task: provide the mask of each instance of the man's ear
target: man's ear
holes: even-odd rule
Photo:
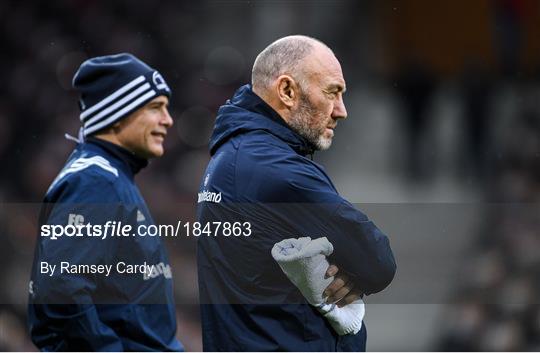
[[[297,82],[295,82],[293,78],[287,75],[281,75],[277,80],[277,93],[280,100],[283,104],[290,108],[293,107],[299,95]]]

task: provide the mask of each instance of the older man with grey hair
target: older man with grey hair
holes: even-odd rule
[[[219,110],[210,144],[211,159],[201,183],[197,217],[201,225],[208,225],[208,236],[199,236],[198,265],[204,350],[251,351],[285,350],[290,351],[365,351],[366,331],[362,323],[363,309],[345,319],[355,321],[352,330],[337,326],[329,318],[337,309],[355,306],[360,297],[378,292],[387,287],[393,278],[396,267],[388,239],[365,215],[340,196],[322,166],[312,161],[313,153],[330,147],[338,121],[348,117],[343,98],[346,87],[339,61],[327,46],[314,38],[296,35],[282,38],[269,45],[256,58],[252,73],[252,85],[243,86]],[[314,297],[324,298],[327,303],[314,303],[306,288],[316,280],[308,272],[293,274],[281,272],[293,267],[276,263],[270,251],[277,246],[279,251],[296,251],[294,245],[310,243],[311,239],[318,238],[309,253],[324,255],[323,275],[331,278]],[[234,235],[226,224],[236,226]],[[315,247],[324,243],[324,250]]]
[[[346,88],[340,65],[332,51],[324,43],[309,37],[296,35],[280,39],[270,45],[257,56],[252,71],[252,88],[254,92],[271,106],[288,124],[292,129],[305,138],[319,150],[325,150],[329,148],[332,142],[333,132],[338,120],[346,118],[347,114],[342,98]],[[284,96],[279,94],[279,90],[288,90],[281,93],[291,92],[298,95],[297,105],[293,107],[291,99],[281,100]],[[324,129],[333,130],[328,132]]]

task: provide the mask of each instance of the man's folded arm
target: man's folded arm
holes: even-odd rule
[[[396,263],[390,245],[388,237],[380,231],[380,229],[361,212],[344,199],[334,212],[326,226],[327,231],[326,235],[334,247],[334,252],[330,258],[330,262],[337,264],[340,270],[344,270],[350,274],[356,289],[367,295],[379,292],[386,288],[393,280],[396,270]]]
[[[394,277],[396,270],[396,263],[387,237],[363,213],[358,210],[349,202],[340,196],[330,180],[319,167],[306,162],[302,157],[288,155],[282,160],[278,160],[273,163],[270,169],[264,171],[272,178],[266,178],[264,185],[260,186],[259,195],[269,202],[279,202],[288,205],[283,217],[292,220],[301,236],[309,236],[314,239],[323,236],[327,237],[334,247],[334,252],[329,261],[338,265],[340,271],[345,271],[351,274],[354,279],[355,287],[366,295],[379,292],[388,286]]]

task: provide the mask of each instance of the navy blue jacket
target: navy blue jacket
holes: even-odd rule
[[[37,242],[29,289],[28,322],[32,340],[41,351],[78,351],[82,350],[99,351],[146,351],[150,350],[171,351],[180,351],[184,348],[175,337],[176,321],[171,271],[165,248],[159,237],[142,237],[138,235],[127,237],[59,237],[55,240],[50,236],[44,237],[40,235]],[[133,226],[132,234],[137,232],[136,226],[154,224],[148,209],[134,181],[134,174],[147,163],[137,158],[122,148],[104,141],[91,138],[87,142],[78,145],[46,194],[40,216],[40,226],[79,224],[103,225],[110,220]],[[60,272],[61,262],[73,265],[112,265],[109,275],[92,273],[88,274]],[[152,272],[131,274],[121,273],[130,265],[144,264],[156,265]],[[43,273],[42,263],[56,265],[55,274]]]
[[[320,314],[308,304],[292,283],[287,279],[271,256],[271,248],[277,242],[286,238],[308,236],[315,238],[326,236],[335,248],[331,261],[353,276],[356,286],[366,294],[379,292],[389,285],[395,273],[396,265],[387,237],[361,212],[339,195],[323,167],[308,158],[314,149],[306,140],[290,129],[277,113],[253,92],[248,84],[240,88],[231,100],[220,108],[210,143],[211,158],[199,190],[198,220],[204,225],[210,222],[236,222],[239,236],[229,235],[219,231],[211,236],[201,235],[198,241],[198,266],[204,350],[255,351],[283,350],[294,351],[351,351],[365,350],[366,336],[365,326],[357,335],[338,336]]]

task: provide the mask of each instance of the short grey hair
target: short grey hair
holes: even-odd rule
[[[285,74],[289,74],[301,83],[305,78],[302,66],[298,64],[312,52],[317,42],[326,47],[326,45],[318,40],[307,36],[299,35],[292,35],[277,40],[265,48],[256,58],[252,70],[252,86],[254,90],[265,91],[272,83],[276,79],[281,75]]]

